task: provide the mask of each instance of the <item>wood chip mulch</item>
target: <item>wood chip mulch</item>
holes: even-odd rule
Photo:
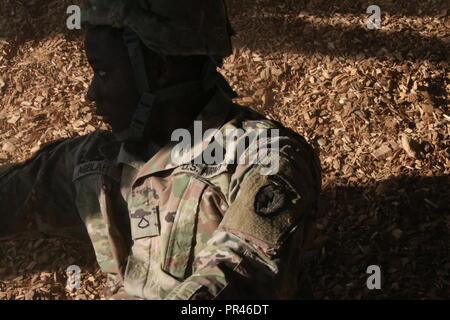
[[[366,30],[368,0],[227,0],[235,33],[233,55],[227,58],[221,71],[240,95],[237,101],[281,122],[304,136],[319,151],[324,175],[322,201],[315,238],[307,263],[312,294],[318,299],[370,299],[389,298],[438,299],[450,297],[450,140],[449,80],[450,24],[450,8],[447,0],[408,1],[378,0],[382,15],[382,30]],[[47,142],[88,133],[106,126],[92,112],[92,106],[84,98],[91,74],[83,49],[82,32],[65,29],[66,8],[75,1],[39,0],[3,0],[0,9],[0,165],[25,160]],[[0,299],[101,299],[106,278],[97,269],[90,246],[66,239],[27,236],[0,241]],[[65,289],[67,277],[65,270],[71,263],[82,267],[82,288],[73,292]],[[366,286],[368,265],[379,265],[382,272],[382,290],[368,290]]]

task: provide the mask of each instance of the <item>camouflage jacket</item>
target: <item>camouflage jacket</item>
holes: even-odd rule
[[[34,157],[25,163],[0,170],[0,237],[31,228],[37,228],[43,232],[63,234],[83,225],[92,242],[98,262],[103,271],[116,277],[121,291],[132,297],[144,299],[228,299],[251,298],[294,298],[297,290],[298,277],[307,228],[315,214],[320,188],[320,166],[310,147],[305,140],[294,133],[250,110],[234,105],[219,92],[204,109],[197,120],[202,121],[204,136],[193,144],[195,152],[181,160],[174,161],[173,152],[177,145],[175,141],[158,150],[147,162],[123,145],[118,144],[111,133],[103,131],[54,143],[44,148]],[[246,132],[258,132],[265,128],[278,128],[279,136],[261,139],[266,147],[276,139],[279,147],[278,169],[274,174],[264,175],[261,170],[267,167],[267,162],[219,163],[208,164],[194,161],[214,144],[227,155],[235,153],[237,146],[220,143],[216,133],[231,129],[242,129]]]

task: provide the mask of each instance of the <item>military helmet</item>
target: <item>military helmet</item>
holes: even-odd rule
[[[85,25],[108,26],[131,29],[136,33],[145,46],[159,53],[169,55],[205,55],[219,57],[225,57],[232,53],[231,32],[226,7],[224,0],[90,0],[85,0],[82,13],[82,20]]]
[[[205,91],[214,88],[219,88],[231,97],[236,95],[223,77],[216,70],[216,58],[222,59],[232,53],[231,30],[224,0],[149,0],[85,0],[83,5],[82,18],[83,25],[100,26],[109,26],[123,29],[124,42],[127,47],[137,86],[141,96],[131,121],[129,128],[116,134],[116,138],[122,142],[133,142],[140,141],[144,136],[144,131],[149,121],[152,111],[162,100],[169,99],[174,96],[174,91],[190,93],[192,88],[201,85]],[[175,56],[184,56],[203,55],[211,57],[210,62],[205,64],[205,75],[200,83],[190,82],[155,92],[151,92],[147,77],[142,45],[160,54]]]

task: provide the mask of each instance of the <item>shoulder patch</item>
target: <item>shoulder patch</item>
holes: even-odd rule
[[[204,165],[199,165],[191,163],[187,163],[189,164],[184,164],[180,166],[174,170],[173,175],[183,174],[200,175],[202,172],[204,168]]]
[[[201,174],[202,177],[207,178],[211,178],[225,172],[229,170],[229,165],[227,164],[219,164],[217,165],[206,165],[203,170]]]
[[[258,166],[240,183],[240,189],[236,198],[231,204],[225,214],[220,226],[220,228],[237,236],[244,240],[261,248],[269,254],[276,254],[288,235],[299,226],[300,222],[307,214],[312,202],[310,198],[304,196],[306,193],[291,185],[287,179],[280,175],[270,176],[261,175]],[[290,172],[283,172],[289,176]]]
[[[106,160],[102,161],[91,161],[80,164],[76,166],[74,172],[73,177],[73,181],[77,180],[85,176],[93,174],[103,175],[107,175],[115,180],[120,180],[120,175],[117,168],[110,162]]]
[[[255,213],[261,216],[265,217],[269,217],[278,214],[285,204],[286,199],[286,195],[284,190],[280,186],[276,186],[271,184],[260,188],[255,197],[254,203],[254,207]]]

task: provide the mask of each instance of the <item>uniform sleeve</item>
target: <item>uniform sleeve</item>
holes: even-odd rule
[[[72,177],[76,155],[86,137],[79,137],[51,143],[43,148],[31,159],[21,164],[7,166],[0,168],[0,237],[7,237],[30,229],[41,232],[47,232],[51,234],[58,230],[62,232],[63,228],[72,228],[81,223],[74,201],[74,188],[72,182]]]
[[[197,255],[194,262],[193,274],[171,292],[166,299],[285,299],[294,298],[296,293],[302,252],[305,245],[305,232],[315,213],[320,189],[320,171],[316,162],[313,166],[311,157],[281,155],[278,172],[271,175],[262,174],[263,166],[255,165],[239,178],[236,195],[225,214],[223,220],[204,250]]]

